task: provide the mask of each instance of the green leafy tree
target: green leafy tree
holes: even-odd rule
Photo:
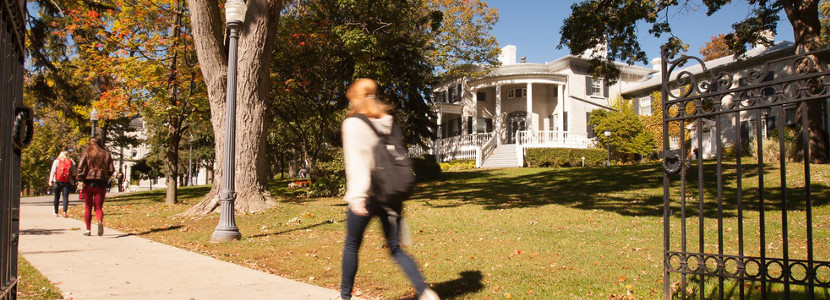
[[[571,6],[571,13],[565,20],[560,30],[561,36],[559,47],[567,46],[572,54],[578,55],[601,44],[607,45],[607,52],[603,57],[600,52],[595,52],[592,58],[592,66],[595,74],[613,80],[619,77],[620,71],[613,63],[615,59],[632,64],[637,62],[648,63],[645,51],[641,49],[637,28],[638,24],[650,24],[649,34],[655,37],[670,36],[664,46],[672,53],[678,53],[685,50],[683,41],[671,33],[670,18],[678,13],[688,13],[695,5],[689,1],[613,0],[585,0]],[[748,44],[762,43],[768,45],[773,42],[763,33],[776,31],[779,12],[784,11],[793,28],[796,55],[820,49],[821,24],[819,20],[819,0],[784,0],[768,1],[746,0],[753,8],[751,14],[733,24],[733,33],[726,35],[730,50],[737,56],[744,54]],[[810,137],[810,151],[813,162],[824,163],[828,161],[827,137],[821,123],[823,108],[820,101],[810,101],[807,111],[797,110],[798,117],[806,113],[809,121],[807,128],[801,128],[799,122],[799,130],[808,130]],[[710,16],[732,1],[709,1],[705,0],[701,2],[706,8],[706,16]],[[799,139],[797,159],[803,159],[803,146]]]
[[[627,161],[633,161],[635,154],[644,157],[648,157],[654,155],[657,148],[655,143],[654,137],[651,132],[647,131],[633,109],[633,104],[629,101],[617,101],[615,105],[616,110],[604,110],[600,109],[592,111],[589,118],[589,125],[593,125],[594,131],[604,149],[609,144],[611,150],[616,159]],[[611,134],[608,138],[603,134],[607,129]]]

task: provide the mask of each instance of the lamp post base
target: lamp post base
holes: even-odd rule
[[[238,229],[235,223],[234,208],[234,202],[236,198],[236,193],[229,191],[222,191],[220,194],[220,202],[221,206],[220,217],[220,221],[212,235],[211,242],[223,242],[235,240],[239,240],[241,238],[241,234]]]
[[[222,242],[226,242],[236,240],[241,240],[241,234],[238,230],[238,228],[216,228],[211,237],[211,242],[217,243]]]

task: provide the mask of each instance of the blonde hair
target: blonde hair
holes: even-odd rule
[[[374,80],[365,78],[360,78],[350,85],[346,92],[346,96],[350,102],[350,107],[346,117],[350,117],[356,114],[362,114],[372,118],[379,118],[387,114],[389,107],[381,102],[377,99],[377,89],[378,87]]]
[[[58,159],[61,160],[65,160],[69,159],[67,151],[61,151],[59,154]]]

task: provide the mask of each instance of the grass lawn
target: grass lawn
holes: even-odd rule
[[[36,269],[27,262],[22,256],[18,256],[18,275],[19,277],[17,295],[18,299],[37,300],[43,300],[64,299],[59,289],[57,288]]]
[[[538,169],[533,168],[486,170],[446,173],[444,180],[421,184],[406,209],[414,244],[407,249],[418,262],[432,287],[444,298],[455,299],[607,299],[612,295],[632,294],[639,299],[662,298],[662,173],[657,164],[603,168]],[[240,241],[212,245],[209,240],[219,216],[192,217],[176,215],[195,203],[208,191],[208,186],[181,189],[182,204],[163,206],[163,190],[108,199],[105,205],[105,224],[147,238],[282,276],[334,289],[339,287],[345,204],[341,199],[282,199],[279,207],[262,213],[238,215],[236,220],[244,239]],[[380,225],[376,220],[370,226],[363,246],[356,284],[358,292],[366,298],[406,299],[414,293],[383,247]],[[830,261],[830,166],[812,166],[815,258]],[[790,164],[788,170],[790,257],[805,257],[804,224],[803,197],[798,188],[804,185],[802,164]],[[743,181],[745,246],[747,254],[754,255],[759,252],[757,210],[757,168],[745,160]],[[736,248],[737,215],[735,161],[724,165],[723,224],[727,254]],[[704,174],[704,245],[707,251],[717,251],[717,230],[716,171],[714,163],[706,163]],[[781,213],[770,212],[766,215],[768,256],[780,256]],[[779,170],[772,164],[765,167],[767,210],[780,208]],[[680,250],[681,203],[677,184],[672,187],[672,249]],[[685,206],[688,250],[696,250],[698,245],[697,202]],[[690,202],[697,197],[697,167],[689,170],[686,198]],[[748,285],[749,298],[759,298],[757,286]],[[727,297],[737,297],[735,290],[727,288]],[[779,286],[768,288],[773,294],[782,292]],[[275,186],[274,194],[284,194],[285,190]],[[707,296],[717,284],[707,284]],[[827,291],[821,290],[820,297],[827,297]]]

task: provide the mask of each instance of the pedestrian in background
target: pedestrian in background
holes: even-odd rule
[[[346,223],[346,235],[343,250],[341,292],[340,299],[351,299],[358,265],[358,253],[366,227],[374,216],[378,216],[382,223],[384,233],[391,256],[395,259],[414,287],[421,300],[439,299],[438,295],[432,290],[428,288],[414,261],[400,246],[402,202],[391,203],[379,201],[375,192],[378,188],[372,186],[372,173],[375,167],[374,150],[382,140],[379,135],[390,136],[394,130],[400,133],[400,128],[395,122],[392,116],[387,113],[388,107],[376,99],[377,85],[372,79],[359,79],[349,87],[346,95],[350,102],[350,110],[342,125],[343,150],[346,176],[346,193],[344,197],[348,204]]]
[[[118,192],[124,192],[124,186],[123,188],[124,178],[124,174],[123,172],[119,170],[118,174],[116,176],[118,188]]]
[[[90,237],[91,223],[91,211],[94,207],[96,217],[98,222],[97,235],[99,236],[103,235],[103,211],[102,209],[106,194],[107,185],[115,170],[112,158],[109,151],[101,147],[99,138],[93,137],[84,151],[79,162],[77,180],[83,183],[82,193],[85,206],[84,216],[87,232],[83,234]]]
[[[59,200],[62,195],[63,202],[63,216],[67,217],[69,191],[73,186],[73,178],[76,172],[75,163],[68,156],[68,151],[61,151],[57,159],[54,160],[50,171],[49,184],[52,188],[54,196],[54,214],[57,218],[59,211]]]

